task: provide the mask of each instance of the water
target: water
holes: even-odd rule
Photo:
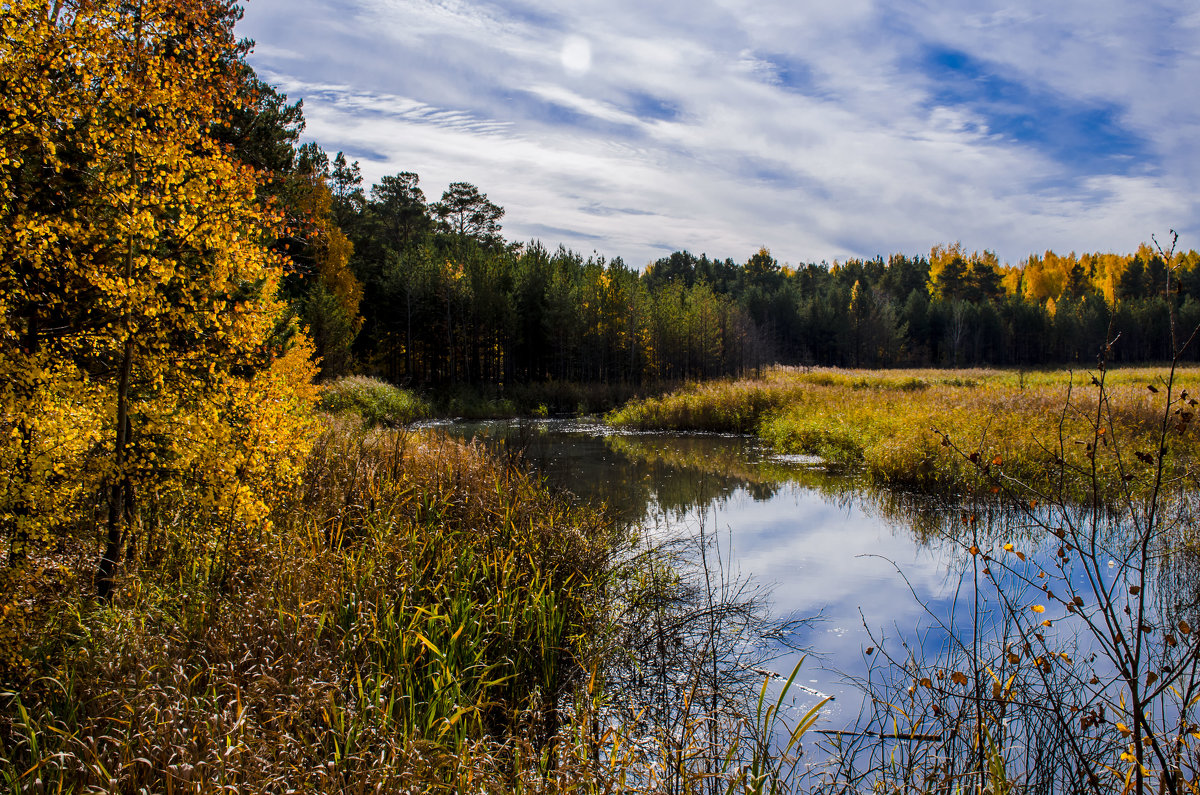
[[[817,730],[848,733],[857,750],[829,750],[842,736],[825,734],[825,747],[808,755],[814,772],[833,763],[848,769],[879,771],[893,753],[937,746],[945,759],[971,758],[970,732],[948,732],[949,725],[970,726],[981,700],[991,712],[983,719],[989,738],[1002,736],[1009,771],[1051,792],[1092,768],[1067,766],[1058,753],[1071,733],[1087,734],[1075,718],[1096,713],[1118,716],[1128,686],[1079,617],[1108,598],[1108,619],[1129,638],[1143,631],[1163,675],[1186,669],[1179,689],[1200,688],[1200,642],[1181,633],[1179,646],[1168,640],[1184,616],[1200,627],[1200,560],[1189,540],[1200,519],[1193,491],[1185,490],[1170,511],[1175,518],[1156,530],[1147,568],[1139,574],[1127,516],[1102,517],[1070,508],[1004,509],[989,499],[938,504],[930,498],[877,489],[850,473],[830,472],[812,458],[776,456],[747,436],[618,433],[594,422],[546,421],[446,425],[453,435],[481,440],[501,451],[516,451],[552,485],[592,504],[603,503],[643,548],[664,544],[693,550],[684,563],[694,575],[704,563],[708,574],[697,581],[745,593],[769,589],[769,619],[758,628],[787,627],[787,635],[743,637],[752,667],[786,675],[803,653],[807,655],[788,705],[793,719],[828,695]],[[1192,719],[1166,692],[1153,696],[1165,737],[1171,724]],[[1057,557],[1062,542],[1052,531],[1073,521],[1091,550]],[[686,687],[677,680],[638,693],[635,704],[666,703]],[[992,687],[992,671],[1017,680],[1018,696],[1010,710]],[[860,732],[919,731],[921,737],[876,742]],[[1062,706],[1072,719],[1056,724],[1042,707],[1048,697]],[[1133,579],[1150,598],[1140,631]],[[1085,596],[1078,614],[1065,609],[1074,594]],[[621,686],[643,687],[639,676],[629,673]],[[1047,656],[1057,662],[1043,677],[1040,667]],[[1092,583],[1083,576],[1089,560]]]
[[[959,581],[955,565],[962,552],[936,533],[946,513],[926,499],[875,491],[854,475],[828,472],[811,458],[776,456],[749,437],[700,434],[619,433],[593,422],[550,420],[527,422],[458,423],[446,426],[453,435],[482,440],[501,449],[518,450],[551,484],[593,504],[604,503],[618,520],[641,528],[647,542],[702,533],[711,541],[709,563],[728,580],[768,589],[772,614],[809,620],[787,643],[806,651],[794,707],[803,710],[824,694],[835,697],[823,711],[828,726],[850,726],[857,719],[862,696],[849,679],[863,676],[871,659],[863,652],[876,645],[881,635],[893,637],[929,627],[929,612],[945,615],[952,612]],[[781,645],[768,668],[787,676],[800,654]],[[924,638],[932,647],[945,642],[941,632]]]

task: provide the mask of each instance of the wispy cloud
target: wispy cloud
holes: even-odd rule
[[[241,30],[259,41],[255,66],[292,96],[303,97],[312,138],[361,159],[368,180],[399,171],[417,171],[431,197],[452,181],[471,180],[506,208],[505,232],[512,239],[537,238],[642,263],[662,255],[664,246],[744,259],[763,243],[790,262],[927,249],[933,243],[958,239],[1014,260],[1040,248],[1126,250],[1171,226],[1200,248],[1195,185],[1200,176],[1200,111],[1191,100],[1200,81],[1200,20],[1187,1],[1135,6],[1066,0],[1053,6],[982,2],[881,4],[868,0],[798,5],[788,0],[719,0],[659,3],[421,0],[254,0]]]

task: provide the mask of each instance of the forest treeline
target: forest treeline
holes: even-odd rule
[[[503,239],[500,222],[505,212],[470,183],[453,183],[436,202],[428,200],[415,173],[402,171],[366,189],[358,166],[339,153],[332,161],[313,143],[299,148],[289,164],[286,155],[303,127],[299,107],[272,93],[270,105],[284,123],[273,128],[285,157],[280,169],[307,184],[301,225],[316,233],[289,250],[300,266],[291,282],[291,298],[313,335],[326,379],[357,371],[420,388],[464,384],[490,386],[549,381],[645,383],[741,374],[769,363],[855,367],[892,366],[1034,366],[1092,360],[1107,340],[1118,339],[1110,355],[1117,362],[1159,361],[1172,356],[1170,308],[1174,304],[1181,329],[1200,324],[1200,255],[1143,244],[1135,253],[1033,254],[1017,265],[1003,265],[992,251],[967,251],[960,243],[937,245],[924,254],[793,265],[781,263],[764,246],[743,262],[677,251],[638,270],[621,260]]]

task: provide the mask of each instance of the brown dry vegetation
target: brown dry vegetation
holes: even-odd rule
[[[22,583],[26,615],[17,625],[23,666],[7,669],[0,692],[0,778],[8,791],[60,792],[662,792],[719,779],[723,791],[761,792],[786,779],[796,759],[773,745],[774,711],[753,704],[754,684],[734,665],[742,690],[726,690],[716,713],[707,712],[706,678],[713,665],[712,618],[665,556],[623,554],[606,516],[548,493],[538,479],[473,447],[431,432],[370,429],[351,419],[332,420],[313,446],[302,485],[276,503],[277,545],[220,583],[201,577],[182,560],[131,550],[118,588],[107,602],[90,598],[92,553],[43,558]],[[699,636],[668,669],[688,698],[668,711],[671,723],[647,727],[645,706],[623,691],[622,678],[642,669],[643,622],[652,619]],[[733,615],[740,609],[707,595],[708,608]]]
[[[0,767],[11,789],[191,792],[219,789],[350,792],[478,788],[505,792],[532,770],[540,789],[555,788],[552,759],[573,753],[554,742],[568,724],[558,715],[585,676],[603,615],[598,589],[609,542],[602,518],[547,495],[536,481],[461,444],[430,436],[360,430],[338,424],[316,444],[303,489],[279,506],[283,544],[222,589],[214,589],[142,559],[110,604],[91,603],[82,595],[88,583],[70,560],[57,569],[74,588],[41,588],[34,613],[59,619],[28,634],[30,668],[11,681],[0,729],[5,748]]]

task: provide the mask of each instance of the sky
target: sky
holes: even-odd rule
[[[743,262],[763,245],[780,261],[795,264],[899,253],[926,254],[934,244],[959,241],[969,250],[990,249],[1012,265],[1044,250],[1131,252],[1154,235],[1166,246],[1174,228],[1184,249],[1200,248],[1200,5],[1193,0],[1039,0],[1014,4],[984,0],[574,0],[565,3],[536,0],[250,0],[238,32],[258,43],[250,61],[263,79],[304,104],[308,139],[359,162],[367,187],[384,175],[415,171],[430,202],[452,182],[471,182],[503,209],[505,238],[615,257],[637,268],[679,249]]]

